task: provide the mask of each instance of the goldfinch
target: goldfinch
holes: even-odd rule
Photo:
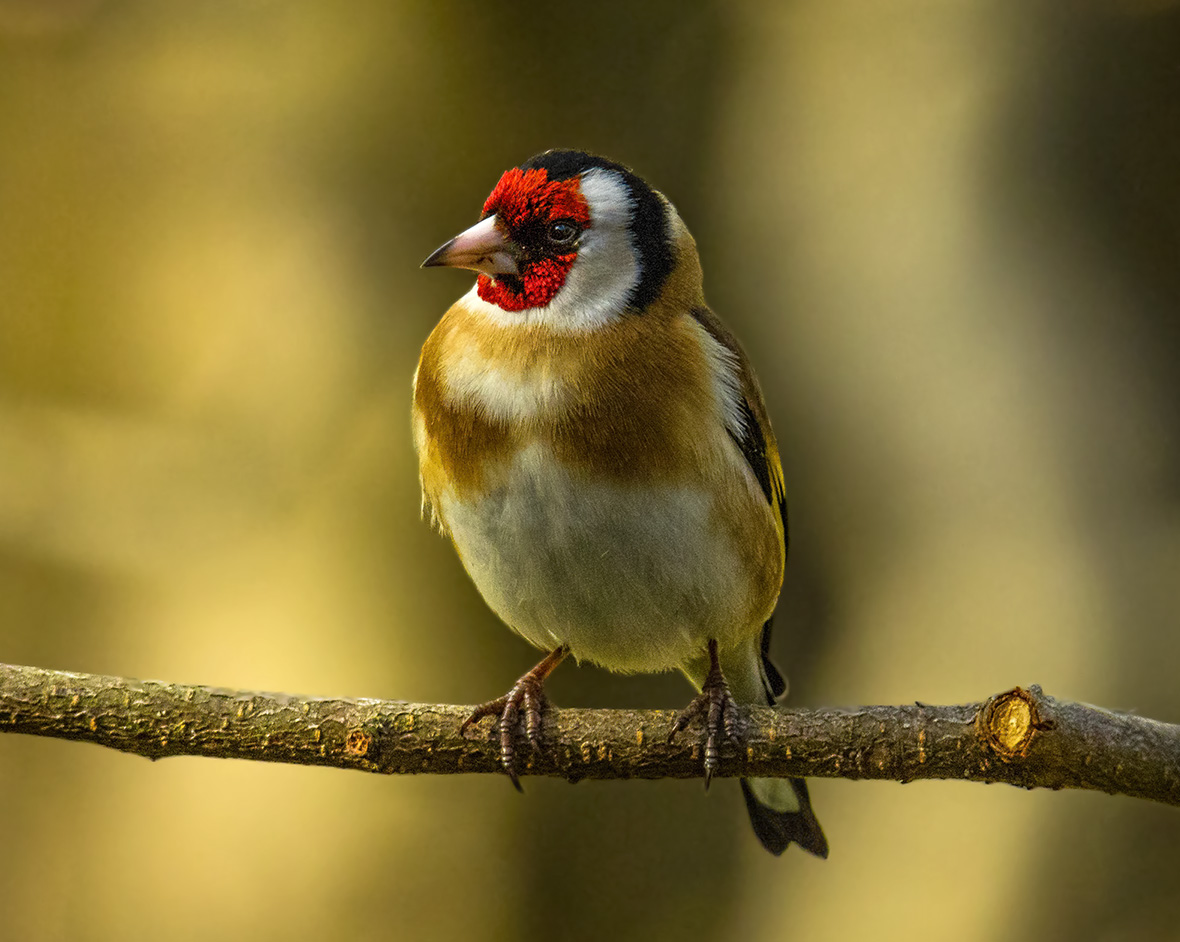
[[[568,655],[620,672],[683,671],[701,692],[675,722],[670,739],[698,717],[704,721],[704,774],[712,777],[723,737],[740,742],[740,703],[771,705],[787,686],[767,655],[772,617],[783,579],[787,536],[782,469],[759,386],[742,347],[705,304],[697,245],[672,204],[626,167],[603,158],[573,150],[550,150],[504,173],[483,206],[482,220],[429,255],[422,267],[447,266],[477,271],[477,283],[447,311],[425,342],[414,380],[413,419],[424,511],[451,541],[487,605],[511,628],[548,655],[503,697],[477,708],[462,729],[489,715],[498,717],[502,764],[516,786],[516,740],[522,719],[527,742],[539,747],[547,675]],[[824,858],[829,849],[802,780],[754,779],[741,782],[756,836],[776,856],[793,842]]]

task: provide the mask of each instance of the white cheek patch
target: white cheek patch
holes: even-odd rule
[[[562,288],[548,306],[555,318],[587,330],[601,325],[621,313],[640,276],[639,262],[629,229],[633,208],[633,201],[623,181],[616,173],[597,168],[585,173],[581,180],[582,194],[589,204],[591,225],[582,235],[576,260]]]
[[[639,260],[629,229],[634,203],[621,177],[608,169],[593,168],[581,177],[581,192],[589,204],[591,224],[580,238],[577,257],[562,287],[546,306],[510,312],[479,298],[476,286],[464,299],[470,310],[498,324],[515,326],[537,324],[558,331],[575,333],[594,330],[616,318],[623,310],[641,275]]]

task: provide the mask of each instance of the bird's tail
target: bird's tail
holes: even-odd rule
[[[801,778],[784,779],[772,778],[754,778],[740,781],[750,819],[755,833],[762,845],[774,855],[781,855],[792,842],[818,857],[827,858],[829,849],[826,838],[818,821],[811,808],[806,780]]]
[[[774,855],[781,855],[792,842],[820,858],[828,857],[828,844],[820,824],[812,810],[806,780],[799,778],[754,778],[741,780],[741,786],[754,832],[764,847]],[[767,649],[771,627],[768,621],[759,640],[720,653],[722,671],[736,700],[740,703],[774,705],[777,699],[786,693],[786,682],[769,658]],[[689,678],[699,687],[705,672],[693,670]]]

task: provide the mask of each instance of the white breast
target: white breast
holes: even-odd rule
[[[482,353],[477,344],[454,344],[440,370],[442,384],[448,399],[463,408],[476,408],[498,420],[515,424],[560,415],[567,407],[572,397],[566,377],[557,373],[549,362],[543,358],[517,364],[510,370],[503,369],[496,361]],[[463,299],[465,303],[473,303],[470,295]],[[485,304],[475,296],[474,301]]]
[[[704,492],[681,488],[633,487],[588,480],[557,464],[545,446],[536,444],[517,454],[504,486],[469,504],[444,495],[441,508],[463,563],[488,604],[507,624],[540,649],[567,644],[575,655],[617,671],[656,671],[674,668],[699,655],[709,637],[725,644],[750,634],[742,609],[748,597],[750,583],[738,554],[714,515],[712,498]]]

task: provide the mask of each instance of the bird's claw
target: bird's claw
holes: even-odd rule
[[[542,715],[549,704],[540,684],[533,685],[526,682],[527,674],[506,695],[481,705],[464,721],[460,731],[466,737],[470,728],[487,716],[497,716],[500,745],[500,764],[518,791],[522,789],[516,769],[516,739],[522,712],[525,720],[524,736],[535,754],[541,754],[541,739]]]
[[[720,763],[720,747],[722,735],[739,749],[744,743],[744,719],[741,711],[719,669],[710,671],[701,691],[676,718],[668,737],[669,743],[694,720],[699,718],[704,726],[704,761],[705,783],[707,789]]]
[[[544,691],[544,681],[548,675],[566,655],[567,650],[563,647],[553,652],[539,664],[520,678],[506,695],[480,705],[469,715],[460,728],[460,734],[467,738],[469,729],[485,717],[492,716],[498,717],[497,725],[500,747],[500,764],[518,791],[523,791],[516,768],[516,742],[522,713],[524,718],[524,736],[534,755],[542,754],[542,727],[543,715],[549,704]]]

